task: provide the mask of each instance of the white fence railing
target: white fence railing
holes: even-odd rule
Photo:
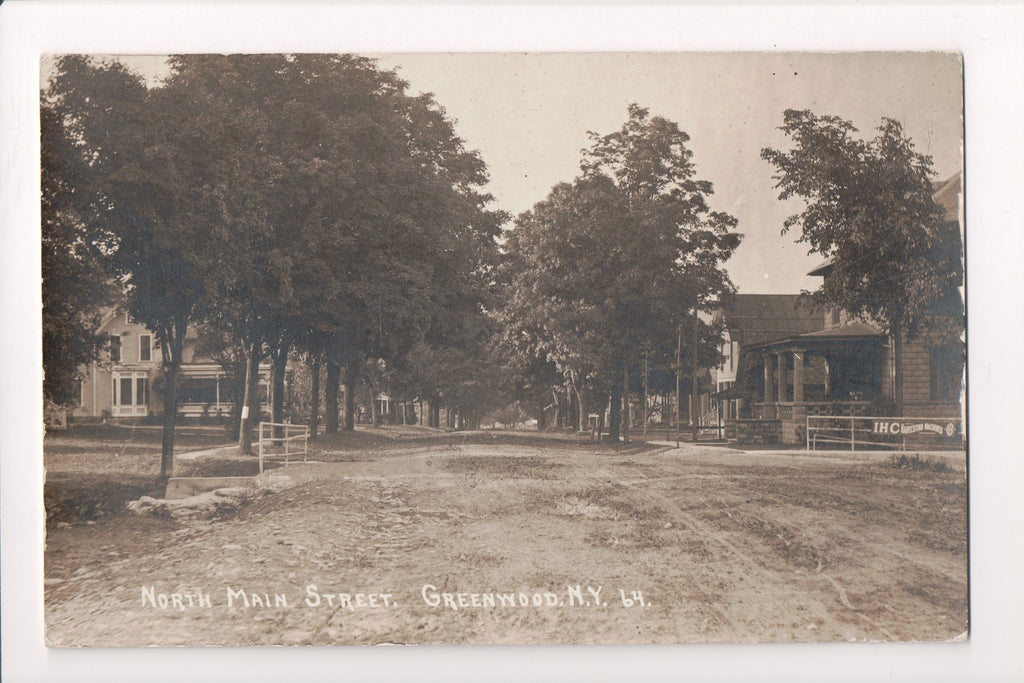
[[[262,474],[265,451],[269,451],[274,446],[282,446],[286,466],[288,463],[290,454],[298,455],[300,451],[296,448],[290,452],[289,443],[301,441],[301,454],[305,463],[308,453],[309,427],[305,425],[300,425],[288,423],[261,422],[258,426],[258,433],[259,473]],[[274,436],[274,427],[281,430],[281,436]]]
[[[960,418],[894,417],[809,415],[806,418],[806,450],[816,450],[820,444],[847,447],[852,451],[858,447],[889,448],[905,451],[908,437],[918,440],[920,445],[932,445],[945,448],[962,446],[962,427]]]

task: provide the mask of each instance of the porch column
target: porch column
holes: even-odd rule
[[[766,354],[764,356],[764,402],[769,403],[774,402],[774,387],[773,364],[774,356]]]
[[[777,354],[778,368],[778,373],[777,377],[778,383],[778,402],[784,402],[788,401],[787,394],[787,381],[788,377],[787,358],[785,352]]]
[[[793,351],[793,402],[804,402],[804,381],[803,377],[804,361],[805,352],[802,350]]]

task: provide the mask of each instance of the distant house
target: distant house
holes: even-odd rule
[[[824,323],[822,313],[801,295],[736,294],[725,299],[714,315],[714,322],[723,326],[721,346],[722,364],[712,370],[716,393],[712,396],[717,402],[719,413],[724,420],[735,419],[749,412],[749,403],[755,399],[757,384],[751,379],[761,358],[758,349],[760,345],[823,329]]]
[[[960,345],[933,345],[928,338],[904,339],[901,373],[897,373],[892,342],[873,321],[858,319],[837,308],[818,313],[819,319],[807,329],[796,330],[801,324],[795,317],[784,323],[785,297],[737,298],[736,311],[723,306],[722,315],[727,328],[724,342],[732,352],[735,335],[743,336],[738,360],[728,356],[719,373],[719,399],[729,417],[736,418],[735,428],[743,428],[742,419],[775,423],[759,435],[772,434],[784,443],[802,443],[808,415],[859,416],[892,416],[897,374],[903,377],[903,411],[898,417],[955,419],[962,417],[961,394],[964,355]],[[951,219],[960,216],[960,174],[940,185],[934,195]],[[813,269],[809,275],[827,277],[831,269],[830,262]],[[794,329],[783,334],[786,325]],[[735,375],[728,374],[735,367]]]
[[[162,374],[160,347],[153,332],[123,311],[110,310],[101,324],[100,332],[109,335],[110,342],[102,357],[81,369],[79,402],[69,410],[71,418],[96,418],[137,419],[163,413],[162,393],[159,386]],[[233,412],[233,392],[223,368],[213,360],[196,355],[197,335],[191,329],[186,339],[179,382],[179,413],[185,417],[228,416]],[[269,365],[262,365],[260,390],[263,403],[267,402],[269,382]]]

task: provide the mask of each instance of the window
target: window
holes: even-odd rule
[[[110,361],[114,363],[120,363],[122,359],[121,348],[121,338],[117,336],[111,336],[110,338],[109,347]]]
[[[209,404],[216,403],[219,397],[218,380],[214,378],[187,377],[183,378],[179,386],[179,398],[181,403],[190,404]]]
[[[113,373],[112,382],[112,404],[116,407],[147,406],[149,397],[149,382],[145,373]]]
[[[117,405],[133,405],[134,402],[132,398],[133,381],[131,377],[124,377],[119,380],[118,400]]]
[[[139,337],[139,362],[148,362],[152,360],[152,335],[146,334],[141,334]]]

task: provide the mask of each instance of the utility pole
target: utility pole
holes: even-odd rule
[[[643,425],[643,439],[646,443],[647,435],[647,411],[648,389],[648,352],[645,348],[644,353],[644,369],[642,399],[642,405],[641,410]]]
[[[699,324],[698,311],[695,307],[693,318],[693,335],[691,357],[691,373],[692,377],[691,396],[691,424],[693,431],[694,443],[698,441],[700,414],[698,379],[699,364],[697,351],[698,345]]]
[[[677,332],[677,348],[675,368],[676,374],[675,426],[677,449],[680,444],[680,435],[681,403],[680,380],[682,337],[682,324],[680,323]]]

